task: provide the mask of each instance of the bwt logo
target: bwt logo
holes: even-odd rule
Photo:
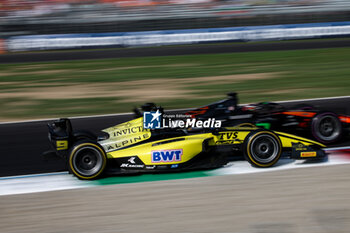
[[[168,150],[152,151],[152,163],[168,162],[172,162],[181,161],[181,157],[183,153],[183,150],[181,149],[176,149],[174,150]]]
[[[143,125],[145,129],[157,129],[161,128],[161,118],[162,114],[161,114],[158,109],[156,112],[144,112],[143,119]]]

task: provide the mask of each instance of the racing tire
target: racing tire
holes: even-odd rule
[[[338,117],[338,115],[332,112],[323,112],[318,114],[312,119],[311,128],[311,132],[314,138],[318,141],[322,143],[327,144],[333,143],[339,140],[342,136],[342,130],[343,132],[342,124]]]
[[[93,141],[86,140],[84,141],[80,141],[75,144],[72,148],[69,154],[68,165],[70,172],[80,179],[86,180],[90,180],[95,179],[101,176],[105,169],[107,162],[107,157],[105,152],[101,146]]]
[[[255,167],[259,167],[263,168],[272,166],[280,159],[282,151],[282,145],[280,139],[271,131],[262,130],[260,131],[254,131],[248,135],[244,143],[244,155],[246,159],[251,165]]]

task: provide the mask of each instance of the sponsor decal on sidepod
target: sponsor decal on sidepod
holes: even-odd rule
[[[171,162],[177,162],[181,161],[183,150],[181,149],[175,149],[173,150],[166,150],[152,151],[151,153],[152,159],[152,163]]]

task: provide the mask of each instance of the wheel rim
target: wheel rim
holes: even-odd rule
[[[318,129],[317,133],[320,138],[324,140],[330,141],[336,139],[339,135],[340,133],[337,119],[336,119],[332,116],[326,116],[322,118],[321,118],[318,125]]]
[[[99,172],[100,170],[103,166],[103,160],[101,154],[101,153],[97,148],[91,147],[83,147],[79,149],[78,149],[74,155],[73,160],[73,165],[75,170],[79,173],[84,176],[92,176]]]
[[[257,161],[261,163],[269,163],[271,162],[278,156],[279,152],[279,146],[277,141],[273,136],[269,135],[258,135],[258,136],[254,138],[251,144],[251,147],[250,151],[253,158]]]

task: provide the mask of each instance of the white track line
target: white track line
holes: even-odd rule
[[[68,172],[53,172],[51,173],[42,173],[36,174],[22,175],[12,176],[0,177],[0,180],[19,179],[26,178],[38,177],[43,176],[48,176],[59,175],[68,174]]]
[[[51,173],[44,173],[32,174],[26,175],[10,176],[0,177],[0,181],[2,180],[19,179],[28,178],[37,177],[46,176],[63,175],[68,174],[68,172],[53,172]],[[350,149],[350,146],[344,146],[344,147],[326,148],[322,150],[324,150],[328,152],[344,150]],[[237,161],[233,162],[231,163],[237,163],[235,162]],[[266,168],[265,170],[267,170]]]
[[[326,148],[322,150],[329,151],[333,151],[346,150],[350,149],[350,146],[345,146],[341,147],[327,148]]]
[[[85,188],[98,186],[99,183],[87,181],[80,181],[72,175],[68,175],[67,171],[62,173],[50,173],[34,175],[10,177],[6,179],[0,179],[0,196],[4,195],[8,195],[32,193],[45,192],[61,190]],[[245,161],[238,161],[232,162],[221,168],[208,171],[204,171],[207,175],[211,176],[232,175],[245,174],[277,171],[282,170],[287,170],[301,168],[327,166],[346,164],[350,164],[350,160],[349,153],[344,153],[340,151],[335,151],[329,156],[327,160],[319,162],[311,163],[307,161],[299,160],[295,160],[284,158],[279,161],[276,166],[269,168],[255,168]]]
[[[67,174],[55,174],[44,176],[35,176],[24,178],[0,180],[0,196],[5,195],[23,194],[30,193],[35,193],[42,192],[63,190],[83,188],[91,187],[95,186],[89,182],[83,182],[79,180],[72,176],[69,176],[67,172]]]
[[[273,102],[280,103],[285,103],[294,102],[307,101],[311,101],[326,100],[340,99],[345,98],[350,98],[350,96],[337,96],[333,97],[327,97],[317,98],[303,99],[291,100],[279,101],[275,101]]]
[[[277,103],[290,103],[304,101],[309,101],[328,100],[339,99],[346,98],[350,98],[350,96],[338,96],[334,97],[324,97],[320,98],[300,99],[294,100],[276,101],[273,102]],[[66,118],[73,119],[83,119],[92,118],[107,117],[118,116],[134,114],[132,112],[128,112],[129,113],[104,114],[100,115],[82,116],[68,117]],[[0,125],[7,124],[29,123],[35,122],[56,120],[58,118],[48,118],[44,119],[31,120],[19,121],[0,122]],[[185,109],[170,109],[166,111],[177,111],[190,110],[195,108],[187,108]],[[239,104],[242,105],[248,104],[250,103],[246,103],[244,104]]]

